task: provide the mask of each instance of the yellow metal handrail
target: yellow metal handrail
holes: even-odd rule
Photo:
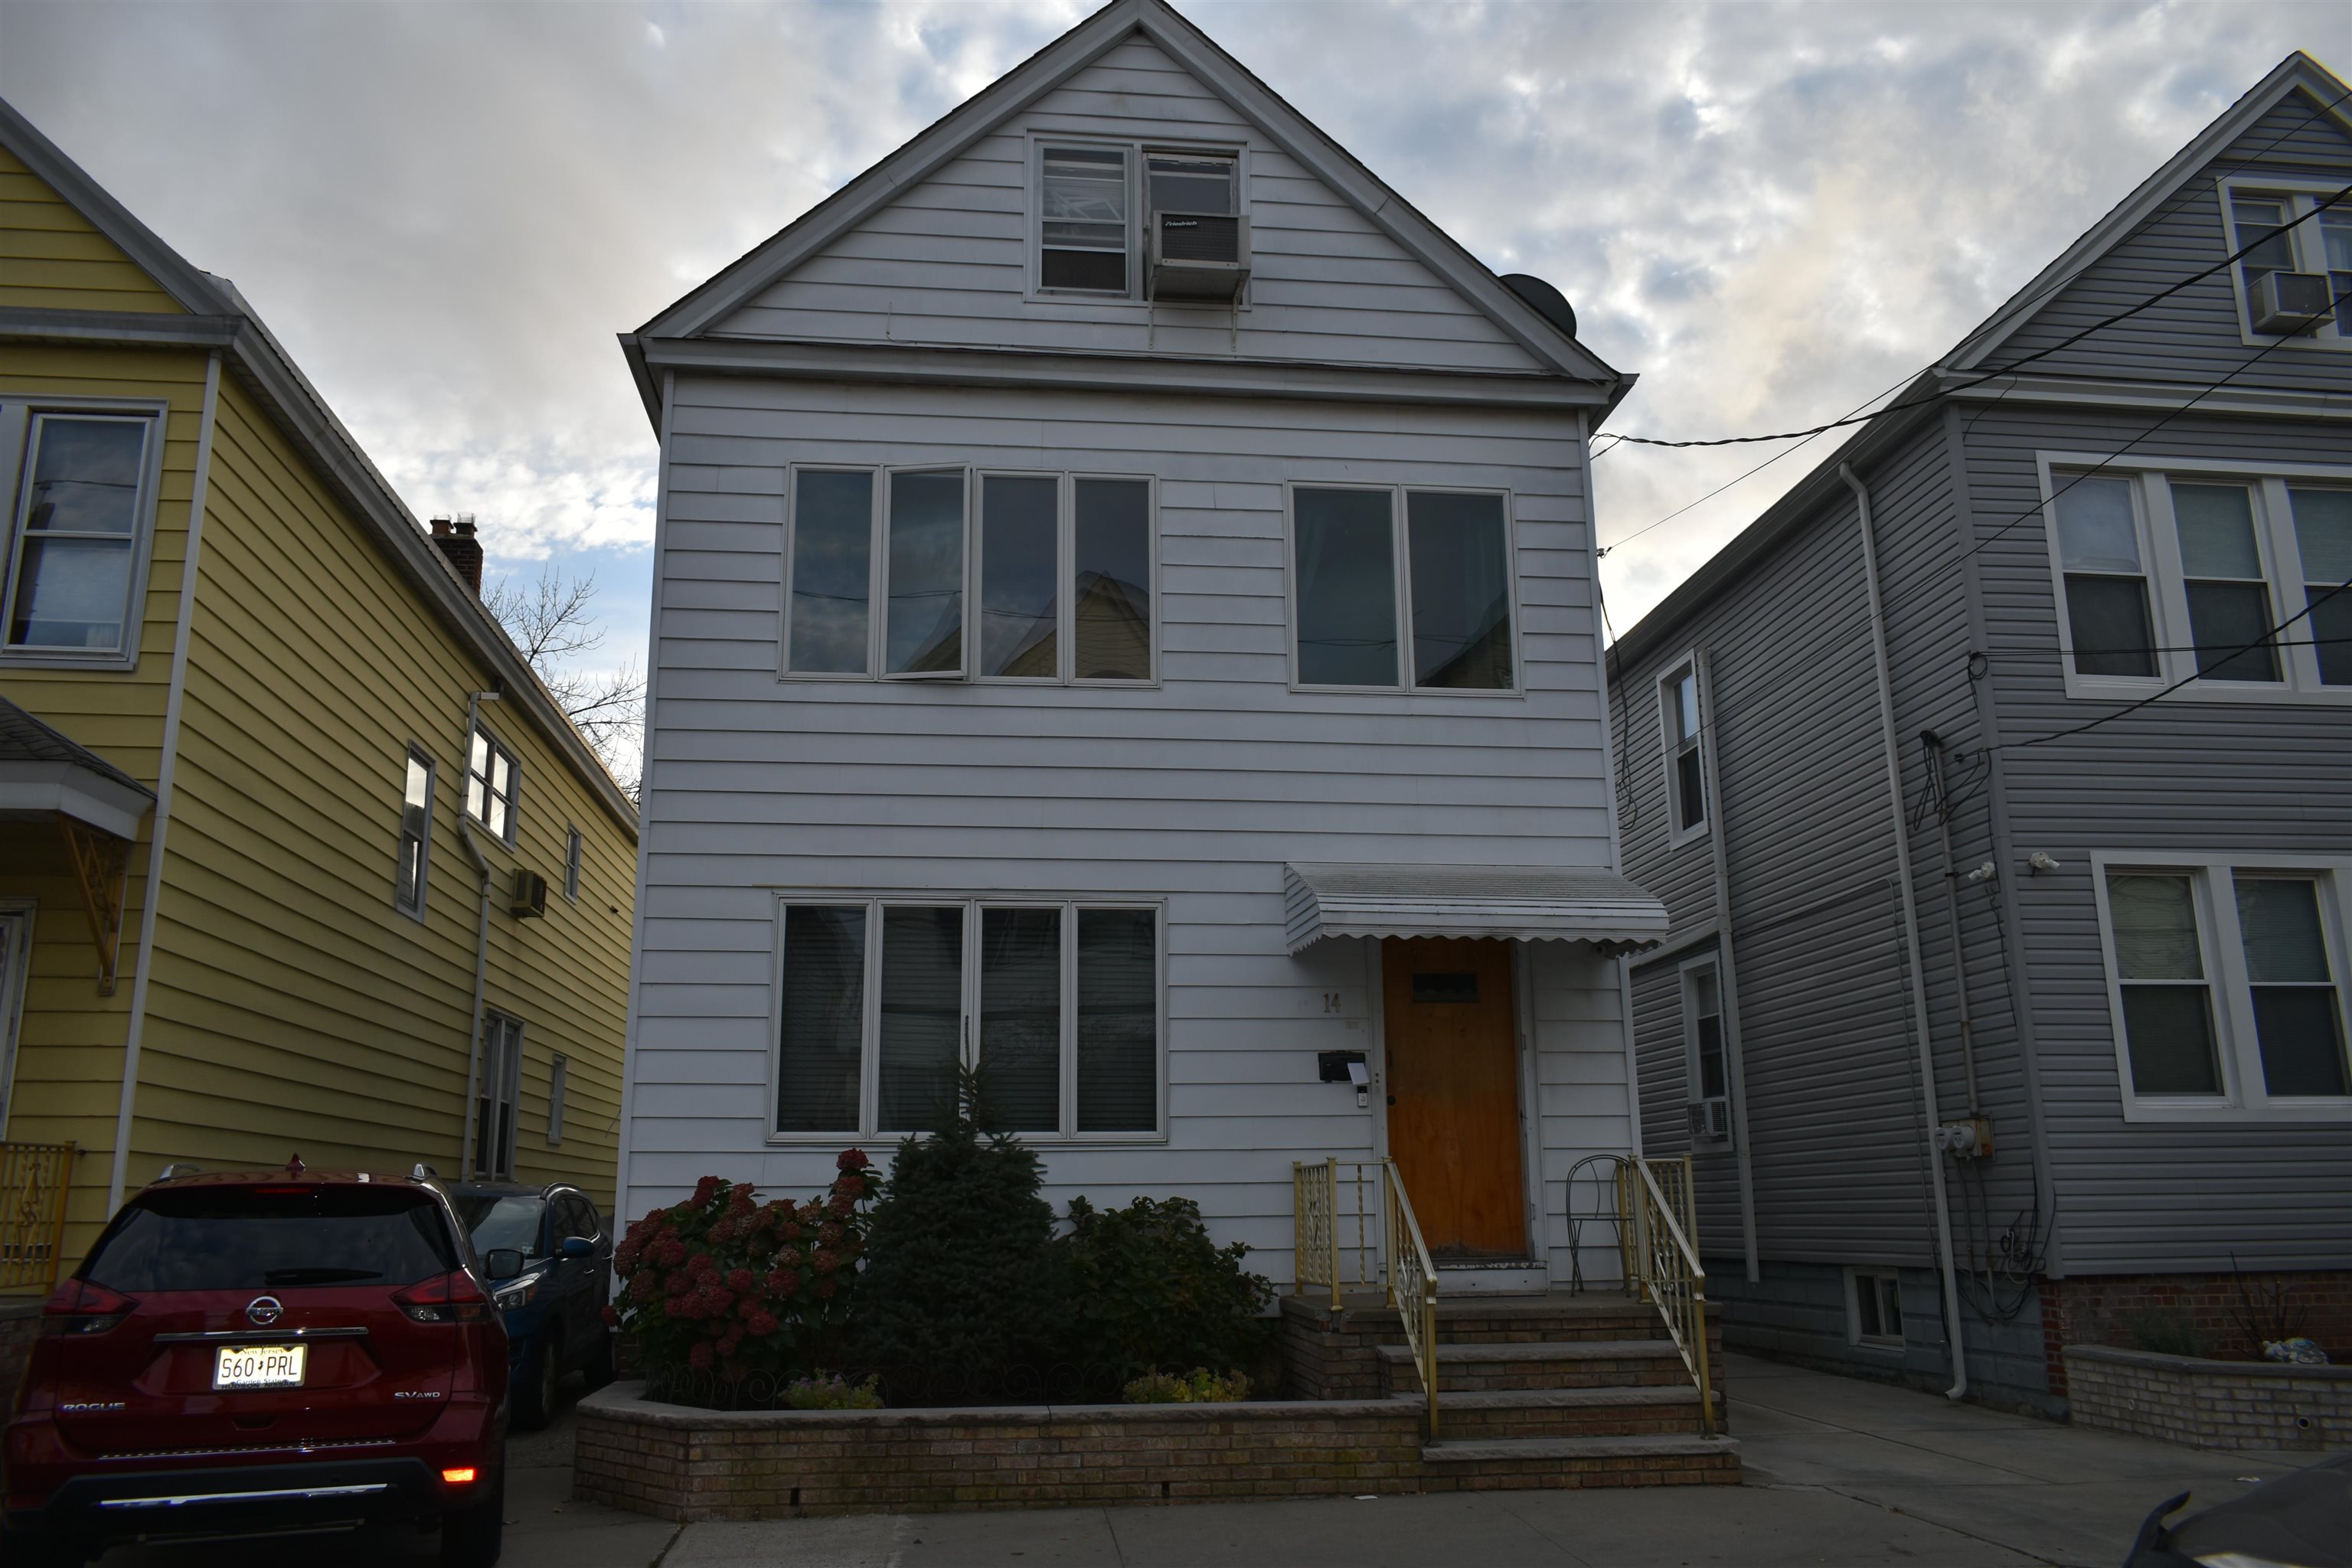
[[[1343,1283],[1382,1288],[1388,1306],[1398,1310],[1413,1363],[1426,1397],[1428,1436],[1434,1440],[1437,1422],[1437,1394],[1435,1313],[1438,1276],[1393,1160],[1342,1161],[1331,1158],[1320,1163],[1294,1163],[1295,1294],[1328,1289],[1332,1310],[1341,1308]],[[1353,1252],[1353,1269],[1342,1269],[1342,1256]],[[1372,1216],[1379,1215],[1377,1251]],[[1352,1244],[1346,1237],[1352,1219]]]
[[[58,1270],[60,1247],[76,1148],[73,1143],[0,1142],[0,1290],[20,1289],[29,1286],[45,1292],[53,1286]]]
[[[1654,1162],[1636,1157],[1619,1169],[1621,1233],[1629,1237],[1633,1265],[1627,1279],[1638,1295],[1656,1305],[1701,1396],[1704,1429],[1711,1436],[1717,1428],[1709,1359],[1704,1270],[1691,1238],[1696,1233],[1692,1162],[1687,1155],[1677,1161]]]

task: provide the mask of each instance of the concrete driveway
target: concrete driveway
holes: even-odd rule
[[[571,1414],[511,1448],[507,1568],[905,1568],[1059,1564],[1150,1568],[1266,1564],[1281,1568],[1423,1568],[1440,1563],[1558,1568],[1784,1568],[1898,1563],[1921,1568],[2116,1567],[2148,1509],[2183,1489],[2203,1507],[2309,1462],[2315,1455],[2212,1454],[1949,1404],[1941,1398],[1733,1355],[1727,1372],[1747,1480],[1741,1488],[1404,1496],[1265,1503],[860,1517],[678,1527],[569,1499]],[[103,1568],[252,1568],[257,1563],[331,1562],[341,1568],[431,1563],[430,1538],[376,1542],[311,1540],[275,1552],[242,1546],[117,1551]]]

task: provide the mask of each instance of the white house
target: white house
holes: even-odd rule
[[[1569,1274],[1563,1184],[1576,1160],[1634,1147],[1620,952],[1664,932],[1663,906],[1619,876],[1586,467],[1590,435],[1633,382],[1582,348],[1556,290],[1490,271],[1160,0],[1116,0],[623,342],[661,446],[650,717],[622,1176],[624,1212],[640,1214],[713,1172],[790,1193],[821,1190],[837,1151],[928,1127],[960,1058],[983,1068],[1001,1116],[1043,1152],[1055,1201],[1185,1194],[1277,1281],[1292,1278],[1292,1163],[1393,1157],[1449,1286],[1537,1286]]]

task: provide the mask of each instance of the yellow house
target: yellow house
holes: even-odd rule
[[[233,287],[174,254],[5,103],[0,101],[0,1289],[45,1289],[57,1259],[77,1259],[121,1199],[174,1162],[213,1168],[305,1163],[574,1180],[611,1206],[638,826],[635,811],[479,601],[480,549],[469,524],[423,530]],[[65,1166],[71,1173],[60,1241],[46,1199]]]

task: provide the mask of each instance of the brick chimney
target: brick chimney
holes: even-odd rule
[[[453,519],[447,515],[432,517],[430,525],[433,542],[477,596],[480,595],[484,550],[476,538],[477,528],[474,513],[460,513]]]

